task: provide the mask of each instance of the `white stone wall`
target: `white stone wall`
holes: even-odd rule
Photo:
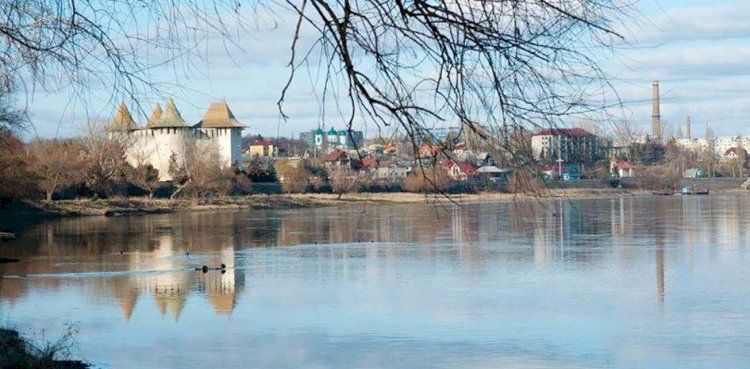
[[[197,130],[202,133],[201,138],[217,145],[221,157],[224,161],[224,166],[229,166],[233,165],[241,166],[242,162],[241,129],[237,128],[208,128]]]
[[[240,165],[242,161],[241,132],[240,128],[208,129],[176,128],[158,128],[156,129],[144,129],[133,131],[129,134],[127,161],[135,167],[139,162],[151,164],[159,173],[159,180],[164,181],[172,180],[169,170],[170,160],[174,152],[179,166],[184,162],[186,143],[195,138],[198,145],[202,146],[216,144],[226,167],[233,164]]]
[[[163,181],[172,179],[169,173],[169,166],[172,153],[176,154],[177,164],[181,164],[184,159],[184,155],[186,135],[191,133],[189,129],[161,128],[163,129],[144,129],[133,131],[130,134],[127,156],[128,162],[134,166],[147,163],[151,164],[159,173],[159,179]]]

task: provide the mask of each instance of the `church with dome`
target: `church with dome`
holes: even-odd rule
[[[329,152],[335,149],[347,150],[361,147],[364,143],[364,135],[362,131],[350,130],[343,129],[339,130],[332,128],[325,130],[319,127],[318,129],[307,132],[300,133],[300,139],[306,142],[317,150],[324,152]]]

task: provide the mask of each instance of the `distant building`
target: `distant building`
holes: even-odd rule
[[[364,135],[362,131],[352,130],[337,130],[332,128],[327,131],[325,131],[319,127],[318,129],[307,132],[300,133],[300,139],[306,142],[310,147],[327,152],[337,148],[345,150],[356,148],[362,148],[364,144]]]
[[[550,162],[554,162],[559,159],[565,162],[573,163],[588,162],[596,161],[598,154],[598,141],[595,135],[581,128],[554,128],[540,131],[532,136],[531,141],[532,150],[536,159]]]
[[[339,148],[335,148],[328,153],[324,158],[325,166],[350,166],[350,158],[347,152]]]
[[[408,176],[412,169],[410,166],[402,166],[395,164],[390,164],[390,165],[378,167],[375,171],[374,174],[375,179],[382,180],[395,181],[404,179]]]
[[[507,178],[511,171],[510,169],[501,169],[493,165],[486,165],[478,168],[476,172],[478,176],[487,180],[491,182],[495,183],[503,181],[507,181]]]
[[[743,148],[732,147],[724,151],[722,157],[722,161],[741,160],[747,160],[748,156],[748,152]]]
[[[455,180],[467,180],[476,175],[477,169],[474,165],[470,164],[471,163],[458,162],[451,160],[446,160],[441,163],[442,168],[444,168],[449,176]]]
[[[246,155],[253,157],[278,157],[278,147],[273,140],[264,140],[256,139],[249,147],[246,151]]]
[[[621,161],[617,160],[617,158],[613,156],[610,160],[610,173],[615,176],[622,178],[635,177],[635,171],[633,165],[625,161]]]
[[[692,169],[685,170],[683,173],[683,177],[686,178],[698,178],[703,177],[703,173],[701,169],[697,168],[690,168]]]
[[[173,157],[178,164],[182,164],[185,158],[186,142],[193,139],[198,146],[216,145],[225,166],[242,165],[241,131],[246,127],[237,120],[225,102],[211,104],[202,120],[193,125],[187,125],[170,97],[166,104],[164,110],[157,104],[145,127],[137,126],[124,102],[120,104],[113,121],[108,127],[110,138],[130,140],[126,154],[130,165],[149,164],[158,171],[160,180],[172,180],[169,171],[170,163]]]
[[[691,139],[685,138],[676,139],[675,144],[691,151],[696,152],[712,148],[715,154],[722,156],[730,149],[745,148],[750,148],[750,137],[738,136],[717,136],[719,137],[707,138],[695,138]]]
[[[456,138],[460,135],[461,131],[461,127],[455,126],[449,127],[440,127],[436,128],[426,129],[425,136],[430,138],[435,141],[440,142],[444,141],[448,137]]]
[[[438,156],[441,152],[442,150],[440,146],[434,145],[424,144],[418,148],[418,157],[421,158],[434,158]]]

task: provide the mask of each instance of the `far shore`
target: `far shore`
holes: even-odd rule
[[[506,201],[547,198],[567,198],[572,199],[603,198],[627,196],[652,196],[651,192],[642,190],[602,189],[547,189],[534,193],[498,193],[454,194],[450,195],[405,193],[361,193],[345,194],[340,198],[335,194],[302,194],[254,195],[197,199],[186,198],[174,199],[162,199],[139,197],[128,198],[67,200],[47,201],[42,200],[28,201],[24,205],[10,211],[20,215],[31,215],[45,217],[88,216],[117,216],[145,214],[170,213],[184,211],[197,211],[243,209],[289,209],[334,206],[365,203],[376,204],[418,203],[433,204],[459,204],[492,201]],[[739,190],[712,191],[713,194],[739,194],[748,192]]]

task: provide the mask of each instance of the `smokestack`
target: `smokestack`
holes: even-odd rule
[[[691,132],[691,118],[688,114],[686,122],[686,131],[687,137],[688,139],[692,139]]]
[[[652,133],[653,137],[657,140],[661,140],[661,129],[660,112],[659,89],[659,84],[658,80],[655,80],[652,85]]]

